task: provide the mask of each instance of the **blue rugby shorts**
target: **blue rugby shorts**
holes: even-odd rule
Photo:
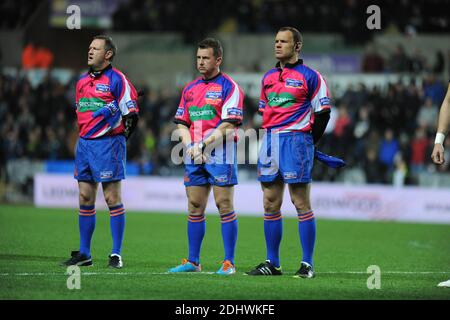
[[[74,178],[80,181],[101,182],[107,182],[125,179],[126,153],[126,138],[122,135],[116,135],[112,136],[105,136],[94,139],[89,139],[79,138],[76,149]]]
[[[263,140],[259,154],[258,161],[258,180],[261,182],[272,182],[279,178],[286,183],[309,183],[313,180],[311,176],[314,160],[314,146],[312,134],[308,132],[292,131],[294,132],[275,133],[267,132]]]

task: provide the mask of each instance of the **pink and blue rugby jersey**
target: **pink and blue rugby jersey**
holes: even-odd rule
[[[269,70],[264,76],[262,80],[262,86],[259,105],[259,111],[263,116],[262,128],[269,129],[278,132],[300,131],[307,132],[311,130],[314,122],[314,113],[320,112],[331,107],[331,103],[327,86],[322,76],[316,71],[304,65],[301,58],[294,64],[286,64],[282,70],[278,63],[276,68]]]
[[[196,143],[201,141],[224,121],[236,123],[237,125],[241,124],[243,117],[243,93],[240,87],[227,75],[223,73],[219,73],[216,77],[206,80],[200,77],[187,84],[183,90],[182,95],[175,117],[174,122],[183,124],[189,127],[192,141]]]
[[[94,76],[88,72],[82,75],[78,81],[76,87],[76,101],[78,125],[80,137],[91,139],[100,137],[106,135],[115,135],[122,134],[125,128],[121,117],[114,127],[110,126],[103,116],[93,118],[92,114],[99,109],[103,107],[108,103],[116,100],[122,116],[130,113],[139,111],[137,100],[138,96],[137,91],[124,74],[110,65],[106,68],[98,75]]]

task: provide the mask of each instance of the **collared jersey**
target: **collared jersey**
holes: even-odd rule
[[[82,75],[79,79],[76,86],[76,109],[80,137],[91,139],[100,137],[106,135],[114,135],[123,134],[125,127],[120,116],[114,127],[110,126],[103,116],[93,118],[92,114],[96,111],[112,101],[116,100],[122,116],[130,113],[139,111],[137,100],[138,95],[135,88],[122,72],[109,66],[99,74],[94,76],[93,74],[88,72]]]
[[[224,121],[236,123],[237,125],[241,124],[243,117],[243,93],[240,87],[227,75],[223,73],[219,73],[216,77],[206,80],[200,77],[187,84],[183,90],[182,95],[174,120],[175,123],[180,123],[189,127],[192,141],[196,143],[202,140]]]
[[[323,78],[320,73],[304,65],[300,58],[295,64],[286,64],[284,68],[276,67],[270,70],[263,76],[261,92],[259,104],[259,111],[263,116],[262,127],[277,132],[299,131],[306,132],[310,131],[314,122],[314,113],[320,112],[331,107],[331,103],[327,86]]]

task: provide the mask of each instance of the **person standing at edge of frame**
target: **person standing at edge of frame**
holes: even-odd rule
[[[437,132],[435,138],[435,142],[431,157],[432,161],[436,164],[441,165],[445,162],[444,153],[444,144],[445,138],[447,134],[450,121],[450,79],[449,84],[446,95],[440,109]],[[437,285],[440,287],[450,287],[450,278],[449,280],[441,282]]]

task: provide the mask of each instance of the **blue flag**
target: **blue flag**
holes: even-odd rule
[[[317,150],[315,150],[314,158],[323,163],[329,167],[334,168],[338,168],[342,167],[346,165],[345,161],[339,158],[332,156],[326,154]]]

